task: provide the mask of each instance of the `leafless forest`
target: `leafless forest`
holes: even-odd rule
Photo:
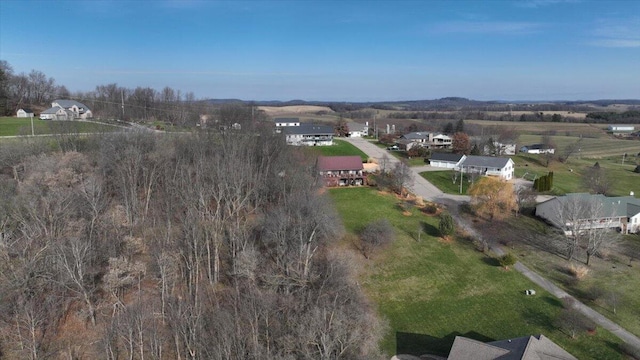
[[[180,134],[121,133],[74,140],[73,147],[62,141],[29,139],[0,145],[0,359],[344,359],[377,358],[382,325],[356,283],[349,258],[334,249],[344,230],[328,199],[320,193],[313,162],[268,131],[247,131]]]

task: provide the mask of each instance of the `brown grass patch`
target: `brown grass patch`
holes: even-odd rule
[[[406,210],[402,212],[402,215],[407,216],[412,216],[412,213],[409,211]]]

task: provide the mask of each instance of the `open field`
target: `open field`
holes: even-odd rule
[[[568,123],[556,122],[531,122],[509,121],[473,120],[465,120],[465,124],[472,124],[485,127],[508,127],[516,129],[521,135],[535,135],[539,136],[550,132],[558,135],[593,138],[610,137],[606,132],[607,128],[607,124]],[[522,142],[521,138],[518,143]]]
[[[363,152],[359,149],[351,144],[347,142],[342,140],[334,139],[334,146],[321,146],[313,147],[309,148],[310,151],[318,155],[329,156],[338,156],[351,155],[360,156],[364,162],[368,160],[368,155]]]
[[[623,140],[610,137],[592,138],[584,137],[582,138],[574,136],[563,136],[557,135],[551,137],[552,141],[557,145],[556,154],[562,154],[567,145],[580,141],[580,152],[573,155],[576,156],[595,158],[601,158],[618,155],[622,156],[625,152],[630,155],[634,155],[640,153],[640,140],[636,139],[632,140]],[[520,135],[518,143],[522,145],[537,143],[541,143],[541,136],[529,135]]]
[[[630,157],[626,159],[625,164],[621,163],[622,157],[614,157],[597,159],[577,158],[571,158],[565,163],[561,163],[556,161],[552,162],[548,168],[544,166],[545,162],[543,155],[536,155],[528,154],[511,157],[515,163],[515,176],[522,179],[523,175],[528,181],[538,176],[545,175],[550,171],[554,171],[554,182],[552,191],[556,194],[562,194],[576,192],[589,192],[583,185],[582,180],[583,176],[596,161],[606,170],[612,180],[611,192],[607,195],[617,196],[622,196],[629,195],[630,190],[640,195],[640,174],[633,172],[637,162],[640,163],[640,158],[636,157]]]
[[[387,218],[396,228],[397,239],[387,249],[379,251],[368,260],[363,259],[361,283],[370,298],[377,305],[379,313],[388,319],[389,329],[381,345],[386,354],[405,353],[419,354],[430,353],[446,355],[456,334],[484,341],[504,339],[543,333],[579,359],[623,359],[616,348],[621,341],[599,327],[594,335],[583,334],[574,340],[554,327],[553,322],[561,308],[560,302],[515,271],[506,271],[496,265],[494,260],[477,251],[466,240],[444,241],[437,237],[437,218],[425,216],[414,207],[409,216],[402,213],[394,196],[382,194],[371,188],[329,190],[348,232],[354,234],[366,224],[376,219]],[[530,288],[536,289],[538,295],[531,297],[524,296],[523,291]],[[417,241],[418,228],[423,228],[421,241]]]
[[[258,109],[264,111],[267,115],[272,117],[279,116],[285,117],[290,116],[294,117],[303,114],[315,114],[319,112],[333,113],[334,111],[330,108],[326,106],[300,105],[294,106],[284,106],[280,107],[272,106],[259,106]]]
[[[580,281],[575,280],[567,271],[568,261],[563,257],[543,250],[549,238],[547,225],[534,218],[522,216],[517,218],[511,218],[499,227],[505,233],[504,238],[509,239],[509,246],[522,262],[554,283],[610,319],[636,335],[640,336],[640,297],[637,292],[640,287],[640,235],[626,235],[615,251],[608,251],[608,260],[597,257],[592,257],[588,274]],[[582,252],[575,263],[582,264],[586,259]],[[612,300],[615,300],[615,314]],[[612,294],[616,294],[616,298],[612,298]]]
[[[68,131],[72,131],[81,133],[104,132],[108,132],[113,131],[118,128],[112,126],[80,121],[58,121],[42,120],[35,118],[33,119],[34,127],[34,131],[36,135],[59,133],[61,130]],[[31,120],[28,118],[4,117],[0,117],[0,136],[8,136],[31,135]]]

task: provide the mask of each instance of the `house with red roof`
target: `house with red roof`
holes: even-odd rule
[[[323,178],[326,186],[332,187],[336,186],[359,185],[365,184],[365,174],[362,160],[360,156],[319,156],[317,162],[317,169],[319,173]]]

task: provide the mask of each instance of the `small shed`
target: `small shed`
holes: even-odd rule
[[[20,108],[22,109],[18,109],[17,114],[16,116],[19,118],[29,118],[34,116],[34,112],[30,109],[26,108]]]

